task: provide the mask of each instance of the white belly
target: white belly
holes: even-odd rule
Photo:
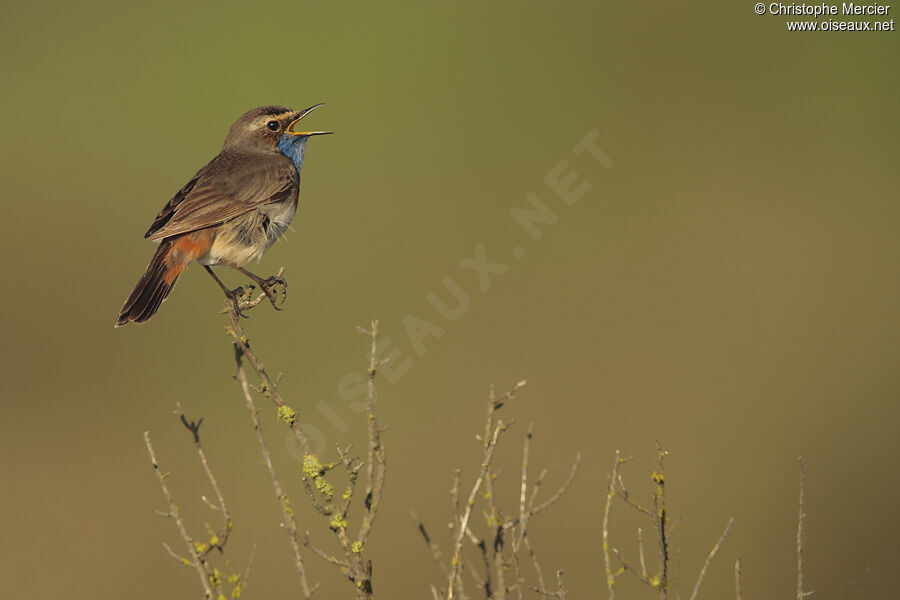
[[[269,245],[270,245],[287,230],[296,213],[297,206],[294,202],[288,201],[280,204],[265,206],[260,211],[270,218],[270,229],[274,234]]]
[[[266,250],[287,230],[296,213],[296,205],[290,201],[278,204],[268,205],[224,223],[220,226],[208,255],[199,261],[206,265],[226,264],[234,266],[242,266],[261,259]]]

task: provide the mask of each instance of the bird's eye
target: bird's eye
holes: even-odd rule
[[[279,129],[280,125],[277,121],[273,120],[267,123],[267,125],[268,129],[272,131],[276,131]]]

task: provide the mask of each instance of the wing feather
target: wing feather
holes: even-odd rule
[[[245,155],[223,152],[204,167],[164,206],[145,235],[154,241],[216,225],[267,204],[280,202],[296,196],[300,179],[291,160],[279,154],[261,154]]]

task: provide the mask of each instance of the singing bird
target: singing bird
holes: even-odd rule
[[[147,268],[116,317],[116,328],[131,322],[141,323],[150,319],[171,292],[178,278],[190,262],[198,261],[238,308],[237,299],[243,288],[229,290],[210,268],[215,265],[228,265],[255,281],[275,307],[276,298],[272,290],[275,285],[287,286],[281,277],[262,278],[243,268],[249,263],[260,260],[265,252],[287,229],[297,211],[301,170],[309,137],[331,133],[326,131],[294,131],[297,122],[323,104],[317,104],[300,112],[279,106],[267,106],[254,109],[241,116],[231,127],[220,153],[194,175],[161,210],[144,236],[160,243]]]

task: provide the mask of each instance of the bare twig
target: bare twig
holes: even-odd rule
[[[531,589],[544,596],[548,597],[557,598],[561,600],[566,600],[568,591],[564,584],[563,577],[564,573],[560,569],[557,573],[557,591],[549,591],[543,588],[543,586],[537,587],[532,587]]]
[[[272,482],[283,518],[283,525],[288,531],[294,556],[294,562],[300,578],[301,588],[304,598],[312,598],[312,589],[309,584],[303,557],[301,553],[297,526],[289,499],[282,486],[273,464],[270,452],[261,428],[257,410],[243,367],[241,359],[242,353],[237,350],[241,347],[236,345],[237,375],[253,424],[262,455]]]
[[[656,586],[660,600],[666,600],[668,588],[667,578],[668,574],[669,549],[667,523],[667,512],[665,498],[665,486],[664,459],[667,453],[657,444],[658,469],[651,476],[656,485],[656,492],[654,498],[654,522],[658,540],[659,562],[659,573],[656,579]]]
[[[472,488],[463,514],[456,525],[456,537],[454,543],[454,551],[450,568],[450,578],[448,584],[447,600],[451,600],[456,590],[456,583],[460,576],[460,558],[462,547],[462,543],[471,513],[479,490],[490,468],[492,458],[500,432],[505,428],[501,420],[495,428],[486,445],[480,472]]]
[[[334,556],[327,553],[319,548],[311,542],[309,531],[306,531],[303,537],[301,537],[299,541],[311,549],[314,553],[325,561],[338,567],[343,571],[346,570],[349,572],[350,565],[345,561],[343,561]]]
[[[239,362],[241,357],[247,358],[247,362],[257,375],[261,383],[259,390],[274,403],[279,411],[279,416],[289,425],[291,430],[306,455],[311,453],[308,439],[302,430],[295,410],[284,402],[278,387],[280,377],[273,380],[269,375],[254,351],[250,346],[249,340],[245,334],[241,322],[241,318],[231,302],[227,301],[225,305],[225,313],[228,318],[230,326],[225,329],[231,337],[235,347],[235,351]],[[265,294],[261,294],[257,299],[240,303],[239,307],[241,311],[255,306],[265,298]],[[280,269],[278,277],[284,272]]]
[[[461,511],[459,501],[459,494],[461,475],[461,470],[457,468],[453,473],[451,477],[451,483],[450,492],[452,513],[455,517],[461,514]]]
[[[533,437],[534,427],[533,421],[529,425],[523,445],[523,451],[519,500],[518,535],[514,535],[512,541],[512,557],[516,578],[516,585],[518,596],[521,600],[523,596],[524,579],[521,570],[519,560],[520,551],[526,536],[526,531],[533,501],[543,477],[543,473],[534,488],[529,503],[528,497],[527,476],[531,441]],[[544,589],[543,582],[539,582],[539,588]]]
[[[370,330],[359,328],[360,332],[371,337],[371,345],[368,374],[366,408],[368,424],[368,451],[365,504],[366,508],[358,536],[358,543],[364,547],[381,502],[386,471],[386,456],[375,414],[375,401],[376,397],[375,380],[379,363],[377,356],[378,320],[372,322]]]
[[[524,543],[526,548],[529,552],[535,572],[538,585],[539,588],[544,589],[545,587],[542,570],[532,547],[528,536],[524,536]]]
[[[709,566],[712,560],[719,550],[722,544],[729,533],[734,521],[732,516],[721,536],[712,549],[707,557],[701,570],[690,597],[690,600],[696,600],[699,592],[700,586],[705,576]]]
[[[460,470],[456,469],[451,479],[450,496],[453,515],[450,525],[451,541],[449,566],[444,567],[441,550],[428,534],[418,517],[413,517],[435,560],[441,566],[446,578],[444,595],[432,588],[433,596],[442,600],[467,599],[464,573],[468,573],[489,600],[504,600],[512,594],[523,600],[528,589],[538,590],[542,594],[565,599],[567,592],[562,581],[562,573],[558,573],[558,586],[556,592],[547,590],[542,571],[528,533],[531,517],[552,505],[568,490],[580,462],[580,454],[576,455],[572,470],[563,485],[543,503],[537,504],[538,493],[547,474],[547,469],[541,471],[529,487],[529,471],[534,430],[533,424],[529,426],[522,448],[522,462],[518,485],[518,503],[515,518],[506,518],[498,503],[494,484],[503,469],[493,463],[493,459],[500,435],[509,429],[513,422],[505,423],[497,417],[498,410],[525,385],[526,381],[521,381],[504,393],[497,396],[491,386],[483,431],[475,437],[482,445],[481,467],[467,498],[460,498]],[[483,501],[482,513],[488,526],[488,535],[476,535],[471,519],[475,504]],[[526,586],[522,551],[527,551],[537,580],[538,586]],[[469,541],[481,557],[469,562],[467,555],[470,547],[463,548],[465,539]],[[478,571],[483,568],[483,575]]]
[[[255,556],[257,545],[254,543],[252,547],[248,558],[247,565],[240,579],[241,582],[243,582],[242,589],[246,587],[246,582],[248,578]],[[237,595],[233,590],[232,594],[232,598],[240,597],[238,593]]]
[[[572,482],[573,482],[581,461],[581,454],[579,451],[576,456],[569,474],[566,480],[560,488],[548,499],[532,509],[529,516],[533,516],[548,508],[561,498],[563,494],[567,491]]]
[[[527,479],[528,463],[531,441],[533,437],[534,427],[534,423],[530,422],[523,445],[523,454],[521,472],[521,480],[519,502],[519,518],[521,526],[521,531],[519,542],[521,544],[521,538],[523,538],[529,516],[526,512],[527,486]]]
[[[619,468],[627,459],[623,459],[618,451],[609,480],[607,499],[602,526],[604,557],[606,568],[609,599],[614,600],[616,578],[624,572],[628,572],[655,591],[660,600],[665,600],[672,590],[676,600],[680,599],[680,551],[675,551],[673,561],[671,546],[672,533],[680,520],[669,523],[666,501],[664,462],[667,452],[657,445],[657,467],[651,477],[654,484],[654,491],[651,510],[646,509],[630,498]],[[640,568],[633,567],[610,543],[609,530],[611,507],[616,497],[623,499],[627,504],[651,519],[656,536],[659,566],[655,573],[649,573],[645,557],[643,529],[638,529],[637,540]],[[723,533],[708,555],[693,589],[690,600],[697,600],[699,589],[712,560],[718,552],[733,525],[733,519],[730,519]],[[616,557],[621,566],[617,571],[612,566],[611,556]]]
[[[219,591],[218,586],[213,586],[215,582],[210,580],[211,571],[203,553],[199,552],[187,530],[173,496],[165,481],[168,475],[161,471],[151,442],[149,432],[144,432],[144,439],[152,465],[156,473],[169,510],[163,515],[174,519],[178,530],[188,550],[190,560],[181,558],[166,545],[164,545],[169,554],[195,569],[197,573],[204,591],[205,598],[214,598],[213,593]]]
[[[805,505],[805,471],[802,456],[798,460],[800,471],[800,487],[798,517],[798,525],[796,546],[797,560],[797,600],[802,600],[806,597],[812,595],[813,591],[804,591],[803,578],[803,525],[805,517],[804,507]]]
[[[736,600],[742,600],[742,580],[741,582],[742,574],[742,560],[740,554],[735,563],[735,578]]]
[[[206,550],[207,554],[214,549],[223,550],[233,528],[233,524],[225,500],[207,460],[205,452],[199,436],[199,429],[202,419],[196,422],[189,421],[184,415],[180,402],[177,402],[175,411],[184,425],[193,435],[194,444],[208,479],[216,495],[218,504],[213,504],[204,496],[200,497],[211,509],[222,512],[223,520],[223,526],[210,539],[209,545]]]
[[[653,519],[654,517],[654,512],[635,501],[628,491],[628,490],[620,473],[617,478],[618,489],[616,491],[616,496],[622,499],[627,504],[639,512]],[[622,462],[627,462],[631,458],[627,458]]]
[[[492,465],[488,463],[484,485],[483,497],[487,505],[487,520],[491,533],[492,542],[490,548],[491,560],[485,562],[484,586],[491,590],[491,595],[498,600],[505,600],[508,586],[506,581],[507,563],[504,555],[505,531],[502,525],[503,519],[498,508],[496,495],[494,489],[494,480],[500,475],[494,470]],[[480,438],[485,452],[496,423],[496,414],[506,401],[513,399],[516,391],[525,385],[524,381],[519,383],[501,396],[496,396],[494,386],[490,385],[484,429]],[[514,550],[513,565],[518,585],[521,574],[516,553]],[[518,592],[520,599],[522,593],[520,588]]]
[[[411,511],[411,518],[416,524],[418,529],[430,551],[433,558],[445,577],[449,577],[449,573],[446,566],[443,561],[442,553],[439,545],[433,542],[426,530],[425,526],[414,511]]]
[[[233,526],[226,502],[208,461],[204,448],[200,440],[199,430],[203,420],[191,421],[185,416],[180,403],[176,403],[176,408],[174,412],[191,435],[197,452],[206,475],[215,493],[218,505],[211,501],[205,496],[201,496],[201,500],[212,510],[223,513],[223,524],[216,532],[209,524],[205,525],[209,537],[204,541],[195,540],[189,536],[177,506],[173,505],[173,500],[164,481],[166,475],[162,475],[160,482],[170,506],[169,512],[159,514],[175,520],[183,539],[190,540],[189,550],[192,558],[182,557],[174,552],[167,544],[162,544],[167,553],[181,563],[202,571],[201,580],[204,584],[204,592],[208,588],[216,598],[224,598],[223,586],[227,583],[231,585],[231,596],[237,598],[245,588],[255,548],[252,552],[245,571],[242,575],[236,572],[224,573],[211,565],[208,556],[214,549],[224,554],[224,547],[231,533]],[[149,434],[145,432],[145,442],[158,475],[160,474],[153,449],[149,439]],[[225,560],[225,564],[229,566],[229,561]]]
[[[615,579],[623,572],[624,567],[613,571],[611,557],[613,550],[609,543],[609,527],[611,511],[614,499],[616,495],[616,484],[618,480],[618,470],[623,461],[620,451],[616,450],[614,464],[609,477],[606,502],[604,509],[602,525],[602,544],[608,592],[608,596],[610,600],[615,600]]]
[[[637,540],[638,542],[639,556],[641,568],[641,574],[642,578],[647,576],[647,572],[645,559],[643,545],[643,538],[642,529],[638,528]]]
[[[612,548],[611,552],[621,564],[621,569],[615,575],[625,572],[631,573],[634,576],[641,582],[647,585],[652,589],[656,590],[657,586],[656,579],[645,574],[641,574],[637,569],[622,556],[616,548]]]
[[[341,462],[325,464],[313,453],[308,439],[300,425],[298,412],[284,401],[279,390],[280,376],[272,380],[252,347],[243,329],[240,312],[258,305],[267,297],[263,294],[254,299],[242,299],[237,308],[227,301],[224,312],[230,322],[226,330],[233,342],[238,368],[237,378],[240,384],[257,433],[257,438],[281,508],[284,525],[290,536],[296,566],[300,575],[303,596],[309,599],[315,590],[309,584],[300,546],[305,546],[329,563],[339,567],[344,575],[354,583],[357,598],[372,598],[372,564],[363,554],[383,493],[386,465],[385,452],[375,414],[375,377],[379,366],[385,362],[377,359],[377,321],[372,322],[370,330],[358,328],[372,340],[368,368],[368,392],[366,406],[368,425],[368,443],[365,480],[366,490],[358,534],[352,536],[348,530],[350,518],[349,513],[355,493],[357,480],[364,463],[349,454],[349,449],[336,448]],[[251,390],[255,390],[273,402],[277,411],[278,419],[289,426],[303,453],[301,481],[312,506],[325,517],[343,552],[342,558],[331,555],[312,544],[308,534],[301,534],[287,495],[275,471],[269,450],[262,432]],[[326,478],[326,474],[339,465],[343,465],[348,479],[344,494],[336,495],[334,487]],[[250,385],[243,367],[244,358],[260,380],[259,388]]]
[[[680,549],[677,549],[675,555],[673,562],[673,566],[671,570],[671,579],[672,583],[670,587],[674,588],[676,600],[681,600],[680,591]]]

